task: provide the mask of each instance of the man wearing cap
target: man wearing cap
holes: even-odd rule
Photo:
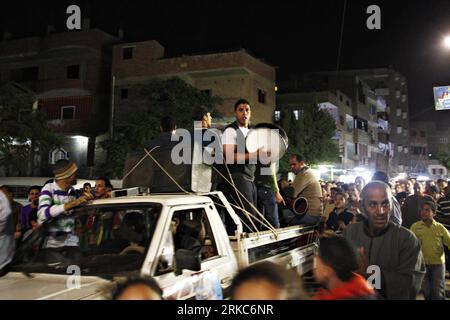
[[[75,219],[71,215],[72,209],[89,200],[93,199],[92,194],[84,193],[80,198],[76,199],[74,188],[72,186],[76,184],[76,178],[77,168],[76,164],[65,159],[61,159],[54,164],[53,172],[55,177],[54,181],[45,185],[42,189],[39,197],[38,216],[39,223],[41,224],[48,220],[47,233],[43,246],[45,253],[45,258],[47,263],[68,262],[66,258],[77,260],[79,257],[79,249],[78,251],[79,239],[74,233]]]

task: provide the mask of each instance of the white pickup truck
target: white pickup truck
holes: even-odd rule
[[[242,233],[242,225],[237,215],[220,191],[201,194],[170,194],[127,196],[98,200],[74,210],[76,232],[79,238],[79,248],[83,257],[75,262],[68,261],[49,265],[41,255],[45,228],[37,229],[16,252],[17,259],[9,273],[0,279],[0,299],[103,299],[103,293],[99,290],[114,279],[134,275],[149,275],[155,277],[162,289],[165,299],[201,299],[210,297],[205,292],[205,286],[214,285],[227,297],[227,289],[239,268],[263,260],[270,260],[281,264],[288,269],[296,268],[301,275],[311,270],[317,239],[315,229],[307,226],[295,226],[255,233]],[[235,235],[228,235],[219,213],[220,208],[226,208],[226,212],[236,225]],[[200,232],[195,233],[195,226],[201,226]],[[185,238],[179,236],[183,229]]]

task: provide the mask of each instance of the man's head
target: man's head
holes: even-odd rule
[[[390,186],[390,184],[389,177],[386,172],[382,171],[376,171],[372,177],[372,181],[381,181],[385,183]]]
[[[360,192],[365,185],[365,179],[363,177],[359,176],[355,178],[355,184],[359,192]]]
[[[61,159],[57,161],[53,167],[53,171],[55,179],[57,183],[61,182],[66,185],[68,186],[75,185],[77,182],[77,178],[76,174],[78,169],[75,163],[72,162],[65,159]]]
[[[417,183],[414,183],[414,194],[417,195],[423,195],[424,190],[424,186],[419,182],[415,182]]]
[[[437,209],[437,205],[436,202],[430,199],[428,201],[428,199],[424,201],[421,201],[420,206],[420,214],[422,221],[427,222],[432,221]]]
[[[286,272],[286,270],[276,264],[269,262],[260,262],[243,269],[232,281],[230,293],[232,300],[281,300],[285,299],[287,295],[286,288],[287,282],[284,276]]]
[[[99,177],[96,179],[95,190],[95,195],[97,199],[106,198],[110,195],[107,193],[113,189],[113,187],[109,179],[105,177]]]
[[[13,201],[13,194],[9,186],[5,185],[1,186],[0,188],[8,199],[10,203],[11,202]]]
[[[124,282],[118,284],[112,294],[112,300],[162,300],[162,296],[163,292],[157,282],[153,278],[149,278],[134,278],[128,279]]]
[[[341,192],[342,193],[336,193],[334,199],[335,208],[338,209],[344,209],[346,206],[346,198],[345,194]]]
[[[164,116],[161,120],[161,127],[160,125],[161,132],[173,132],[175,131],[177,127],[176,125],[176,121],[173,117],[169,116]]]
[[[361,198],[362,202],[363,210],[368,219],[368,224],[371,231],[377,232],[385,229],[388,225],[390,217],[390,213],[392,206],[392,194],[391,190],[389,186],[383,182],[379,181],[372,181],[366,185],[363,189],[361,193]]]
[[[441,191],[445,189],[446,186],[447,188],[447,181],[446,181],[443,179],[438,179],[437,181],[437,185]]]
[[[200,122],[200,120],[202,124],[202,128],[209,128],[211,127],[212,119],[211,112],[204,106],[202,105],[195,108],[194,108],[192,116],[192,120],[195,121]]]
[[[34,204],[37,205],[39,200],[39,196],[41,188],[40,186],[35,185],[28,188],[28,200],[29,202]]]
[[[92,189],[92,187],[90,183],[88,182],[87,182],[83,184],[83,192],[88,192],[90,193]]]
[[[305,161],[305,160],[302,155],[296,154],[292,154],[290,157],[289,162],[291,169],[293,173],[298,174],[302,168],[306,166]]]
[[[334,201],[335,199],[336,194],[339,193],[343,193],[343,190],[340,188],[336,187],[332,187],[330,191],[331,196],[331,200]]]
[[[235,116],[238,126],[243,127],[248,127],[251,116],[251,109],[250,105],[248,101],[244,99],[240,99],[235,103],[234,108]]]
[[[358,259],[356,250],[352,246],[344,237],[338,236],[334,236],[330,237],[321,238],[318,253],[315,257],[313,270],[316,280],[324,286],[329,287],[330,282],[336,279],[345,282],[349,280],[353,277],[353,272],[358,269]]]

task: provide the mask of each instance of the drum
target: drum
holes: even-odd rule
[[[262,123],[257,125],[252,129],[249,132],[246,139],[246,148],[249,153],[255,152],[259,149],[265,152],[270,152],[271,156],[270,158],[271,162],[276,162],[283,157],[286,152],[288,148],[288,137],[285,131],[280,127],[276,125],[267,123]]]

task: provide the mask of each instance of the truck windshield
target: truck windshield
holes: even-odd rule
[[[152,237],[162,208],[159,204],[139,204],[88,206],[77,209],[69,216],[73,220],[71,234],[53,232],[53,227],[57,220],[44,223],[23,241],[17,250],[13,270],[29,273],[47,273],[68,274],[68,270],[76,270],[74,266],[78,268],[82,276],[94,276],[109,277],[139,273]],[[64,243],[64,246],[55,246],[55,243]],[[67,237],[70,237],[70,247],[68,245]]]

